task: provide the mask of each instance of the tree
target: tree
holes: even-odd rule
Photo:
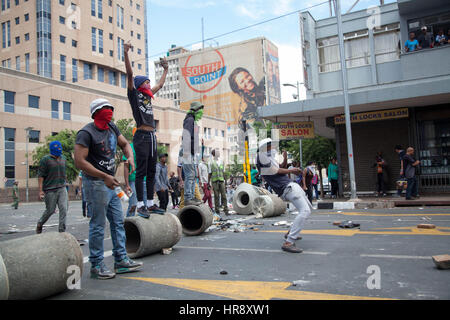
[[[34,150],[32,155],[33,163],[34,167],[39,167],[39,163],[43,157],[49,154],[49,146],[50,142],[57,140],[61,142],[64,157],[66,158],[66,172],[67,180],[70,184],[77,179],[79,173],[75,166],[73,154],[77,131],[66,129],[53,136],[46,136],[44,144],[39,146]]]
[[[130,119],[120,119],[115,122],[118,128],[121,133],[128,141],[130,144],[132,141],[133,135],[132,133],[134,125],[134,120],[129,118]],[[115,157],[115,164],[116,162],[115,173],[116,173],[121,162],[124,154],[122,149],[117,147],[117,151]]]

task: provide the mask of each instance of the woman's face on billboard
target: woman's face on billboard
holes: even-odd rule
[[[243,71],[237,74],[235,79],[236,83],[240,90],[246,91],[247,92],[252,91],[255,87],[255,83],[252,76],[247,72]]]

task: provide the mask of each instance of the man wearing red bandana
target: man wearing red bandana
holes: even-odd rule
[[[136,154],[136,160],[137,164],[135,186],[136,186],[137,206],[137,211],[138,215],[144,218],[149,218],[151,213],[164,214],[164,210],[157,207],[153,202],[154,192],[155,177],[157,161],[157,141],[155,133],[156,128],[151,101],[156,93],[163,87],[168,70],[168,64],[165,58],[161,61],[164,71],[158,84],[152,88],[150,85],[150,80],[145,76],[139,76],[133,77],[133,73],[128,54],[131,45],[129,42],[124,45],[124,51],[125,61],[128,83],[128,97],[136,124],[137,130],[133,138],[133,144]],[[147,204],[144,203],[144,179],[146,176]]]

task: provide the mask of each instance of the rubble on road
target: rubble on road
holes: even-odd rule
[[[214,231],[227,231],[237,233],[243,232],[247,230],[259,231],[259,228],[255,228],[256,226],[260,227],[265,225],[261,222],[247,223],[245,218],[233,219],[222,219],[222,217],[219,221],[214,221],[212,225],[205,231],[206,233]]]
[[[161,250],[161,254],[166,255],[168,255],[172,253],[173,249],[171,248],[164,248]]]
[[[450,269],[450,256],[449,254],[446,254],[442,255],[432,256],[433,261],[436,265],[438,269]]]
[[[418,227],[416,228],[425,229],[434,229],[437,227],[433,224],[420,224],[416,226]]]

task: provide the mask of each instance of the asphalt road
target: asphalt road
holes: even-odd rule
[[[102,281],[89,278],[89,262],[85,263],[80,290],[67,291],[49,299],[101,299],[110,300],[159,299],[163,300],[278,299],[416,299],[450,299],[450,270],[437,270],[430,256],[450,253],[450,207],[425,207],[376,210],[350,210],[344,211],[314,210],[302,232],[302,240],[297,241],[297,245],[305,251],[300,254],[286,253],[281,250],[284,234],[289,226],[273,226],[274,223],[282,221],[292,222],[296,215],[289,213],[271,219],[256,219],[252,216],[223,215],[224,219],[244,219],[237,224],[250,226],[254,223],[265,223],[240,232],[213,230],[196,237],[183,237],[169,255],[155,254],[139,259],[145,263],[142,271],[118,276],[114,279]],[[44,208],[42,203],[22,204],[18,210],[13,210],[7,205],[0,205],[0,241],[34,234],[36,223]],[[88,238],[88,219],[81,216],[81,203],[76,201],[70,204],[66,230],[80,240]],[[112,268],[114,259],[110,256],[112,244],[108,231],[105,236],[105,263]],[[360,224],[360,228],[342,229],[333,225],[333,221],[351,220]],[[43,232],[57,231],[58,218],[55,214],[48,222]],[[436,225],[437,229],[417,229],[419,223],[431,223]],[[86,261],[89,254],[88,245],[81,246]]]

